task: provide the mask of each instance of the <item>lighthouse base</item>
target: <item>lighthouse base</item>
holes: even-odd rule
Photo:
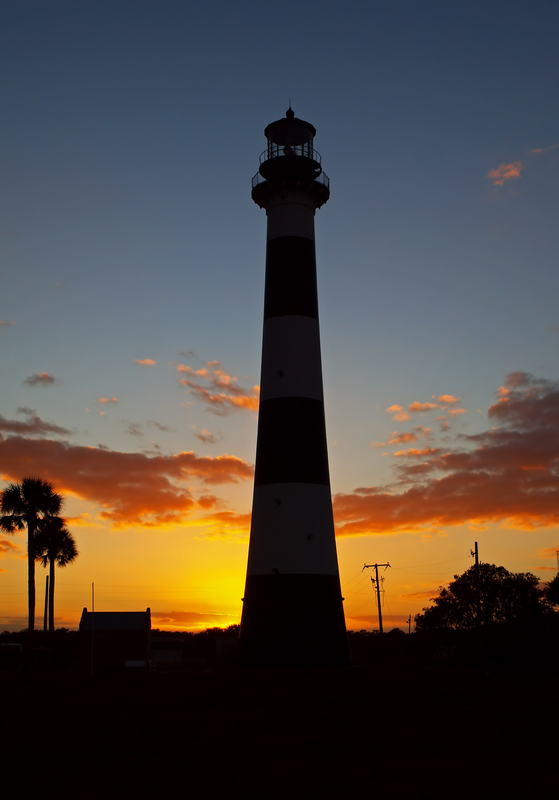
[[[247,576],[240,634],[240,662],[246,666],[347,666],[350,662],[339,579],[338,575],[297,574],[293,575],[274,574]]]

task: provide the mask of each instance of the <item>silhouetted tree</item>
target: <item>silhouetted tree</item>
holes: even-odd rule
[[[546,587],[545,592],[547,599],[552,605],[557,606],[559,605],[559,572],[553,579],[553,580],[548,583]]]
[[[503,567],[485,563],[479,563],[479,591],[481,624],[485,626],[496,623],[513,624],[538,622],[553,613],[550,602],[540,588],[538,577],[530,573],[511,573]],[[477,576],[475,564],[461,575],[456,575],[447,588],[440,588],[438,597],[433,598],[434,605],[415,616],[416,631],[424,631],[444,628],[459,629],[476,628],[477,595]]]
[[[39,521],[48,516],[57,516],[62,509],[63,499],[54,489],[53,485],[49,482],[34,478],[26,477],[19,483],[10,484],[1,494],[1,507],[0,527],[8,533],[12,533],[27,528],[28,538],[28,629],[31,637],[34,629],[35,603],[35,535]]]
[[[64,567],[74,561],[78,555],[78,550],[73,536],[65,524],[65,520],[59,517],[52,517],[48,516],[41,520],[38,524],[35,539],[36,560],[41,562],[45,568],[50,564],[49,583],[49,631],[54,632],[54,602],[55,580],[55,566]]]

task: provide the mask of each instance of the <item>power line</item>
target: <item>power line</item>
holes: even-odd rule
[[[404,570],[412,568],[418,568],[434,566],[442,564],[451,563],[453,562],[465,560],[470,558],[470,556],[465,556],[463,557],[459,557],[452,559],[439,562],[435,562],[428,564],[418,565],[414,565],[403,567],[397,567],[393,569],[400,570]]]

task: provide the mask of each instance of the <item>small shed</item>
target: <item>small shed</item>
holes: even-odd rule
[[[122,671],[126,669],[148,668],[150,654],[151,616],[150,608],[140,612],[89,612],[84,607],[79,627],[80,649],[80,660],[83,670],[94,672],[111,670]]]

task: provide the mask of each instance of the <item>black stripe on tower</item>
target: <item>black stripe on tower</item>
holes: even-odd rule
[[[253,666],[287,666],[300,665],[345,666],[349,664],[347,637],[338,575],[299,574],[291,575],[247,575],[242,620],[241,649],[241,662]]]
[[[309,483],[329,486],[328,460],[325,427],[324,406],[321,401],[303,397],[281,397],[261,401],[259,412],[255,474],[255,486],[278,483]]]
[[[318,319],[318,306],[315,247],[314,242],[308,238],[295,236],[285,236],[269,240],[267,246],[264,313],[264,320],[274,316],[299,315]]]

